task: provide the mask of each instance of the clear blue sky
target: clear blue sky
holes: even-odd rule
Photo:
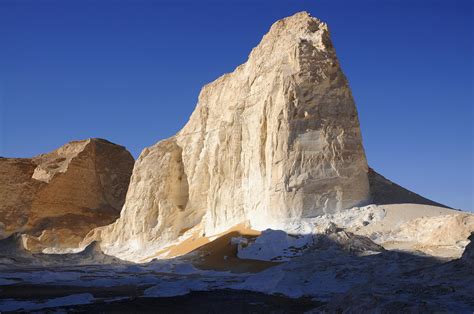
[[[71,140],[93,137],[101,137],[126,146],[136,158],[143,148],[174,134],[186,122],[196,103],[201,86],[232,70],[245,61],[250,51],[277,19],[305,10],[328,23],[343,69],[348,77],[358,106],[365,146],[370,165],[390,179],[422,195],[456,208],[473,210],[473,1],[436,0],[362,1],[315,0],[259,1],[224,1],[66,0],[0,0],[0,155],[12,157],[27,157],[54,149]]]

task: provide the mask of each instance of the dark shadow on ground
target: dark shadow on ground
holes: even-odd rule
[[[243,290],[220,289],[208,291],[193,291],[185,296],[143,298],[143,291],[154,284],[139,282],[130,285],[118,284],[107,287],[87,286],[86,282],[72,286],[49,284],[38,284],[23,282],[0,286],[0,299],[31,300],[39,301],[82,293],[91,293],[97,302],[85,305],[76,305],[38,310],[42,313],[62,311],[81,313],[90,312],[113,313],[300,313],[316,308],[331,312],[339,312],[350,309],[356,312],[364,312],[378,310],[393,312],[413,311],[431,311],[435,309],[446,311],[462,312],[466,309],[474,308],[474,282],[472,242],[462,259],[447,262],[422,254],[392,251],[385,250],[366,238],[342,231],[341,236],[321,235],[313,248],[309,249],[305,256],[295,258],[293,261],[304,260],[297,267],[289,268],[288,272],[303,272],[308,278],[312,276],[312,265],[319,263],[314,269],[315,273],[321,272],[321,264],[324,270],[338,267],[337,280],[349,280],[355,277],[364,279],[365,284],[355,284],[346,292],[337,294],[325,303],[313,301],[309,298],[292,299],[287,297]],[[25,267],[20,269],[32,272],[48,270],[57,272],[70,270],[81,271],[81,265],[71,266],[67,264],[67,259],[63,259],[65,268],[53,266],[36,267],[29,270]],[[94,266],[99,270],[109,270],[111,279],[115,275],[109,263],[102,266]],[[228,238],[214,244],[224,251]],[[172,275],[161,273],[151,272],[150,275],[160,278]],[[332,259],[317,260],[325,252],[329,252]],[[110,301],[110,298],[120,298],[126,296],[126,300]],[[289,267],[289,263],[283,263],[275,267]],[[78,255],[70,258],[81,259],[84,255]],[[90,275],[87,268],[82,268],[86,275]],[[366,255],[370,251],[379,253]],[[99,300],[108,297],[109,301]],[[190,279],[196,279],[197,274]]]
[[[224,314],[245,313],[302,313],[320,306],[325,303],[313,301],[308,298],[292,299],[280,296],[268,295],[261,293],[240,290],[222,289],[224,290],[204,291],[194,291],[184,296],[180,296],[161,298],[133,298],[129,300],[125,300],[113,302],[54,308],[49,310],[41,310],[42,313],[64,312],[71,313],[181,313],[191,313],[195,314],[208,313]]]
[[[222,236],[194,250],[189,254],[196,256],[196,257],[193,263],[197,268],[204,270],[229,271],[236,273],[256,273],[277,265],[282,263],[267,261],[244,259],[237,258],[238,248],[236,244],[230,244],[232,238],[239,237],[243,237],[251,240],[256,238],[256,236],[248,236],[237,231],[233,231]]]

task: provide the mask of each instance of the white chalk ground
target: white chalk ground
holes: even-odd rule
[[[265,229],[282,230],[290,234],[299,235],[318,233],[323,232],[330,223],[333,223],[341,228],[347,228],[360,227],[366,224],[372,224],[383,220],[386,215],[385,207],[373,205],[362,207],[357,207],[345,210],[332,214],[328,214],[312,218],[294,219],[281,220],[277,222],[274,222],[263,228]],[[259,230],[264,230],[259,228]]]
[[[262,232],[262,233],[253,243],[249,243],[246,239],[238,243],[238,257],[242,259],[251,259],[269,261],[287,261],[296,256],[301,256],[306,248],[310,247],[313,243],[313,234],[297,235],[290,235],[285,232],[286,231],[269,229]]]
[[[449,258],[459,258],[468,242],[467,238],[474,229],[474,214],[434,206],[413,204],[382,205],[381,206],[371,205],[365,207],[348,209],[337,213],[311,218],[282,221],[266,230],[253,242],[249,242],[245,239],[234,239],[238,245],[238,258],[272,261],[287,261],[294,257],[301,256],[306,249],[311,247],[319,234],[326,234],[333,226],[360,235],[368,237],[374,242],[387,248],[408,251],[419,251],[435,256]]]
[[[144,289],[143,297],[167,297],[187,294],[191,291],[231,288],[249,290],[272,294],[276,293],[295,298],[304,296],[325,302],[360,285],[364,287],[382,278],[397,281],[400,275],[419,269],[424,269],[437,261],[419,255],[428,242],[432,240],[431,247],[440,243],[443,248],[450,246],[452,257],[459,256],[467,243],[467,236],[474,231],[474,218],[472,214],[431,206],[407,204],[403,205],[373,206],[352,209],[332,215],[282,223],[279,230],[265,230],[253,243],[244,237],[232,238],[230,242],[238,245],[238,258],[278,261],[286,262],[255,274],[236,274],[228,272],[206,271],[197,269],[185,258],[154,261],[146,264],[126,265],[99,265],[36,269],[0,270],[0,286],[16,284],[57,285],[83,287],[152,286]],[[0,311],[13,310],[34,310],[72,304],[85,304],[96,300],[91,294],[83,293],[59,298],[26,301],[9,299],[0,301]],[[410,253],[376,252],[368,245],[365,254],[350,254],[334,244],[332,240],[355,241],[346,232],[338,233],[342,229],[348,232],[367,236],[382,245],[397,246]],[[458,290],[469,289],[469,284],[459,286]],[[333,239],[329,242],[323,240],[327,237]],[[433,254],[440,252],[432,249]],[[117,298],[112,296],[109,301]]]

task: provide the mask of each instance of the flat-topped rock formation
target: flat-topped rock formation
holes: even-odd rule
[[[75,247],[92,228],[112,223],[117,219],[124,202],[134,162],[133,158],[125,148],[101,139],[90,139],[86,140],[71,142],[52,152],[31,158],[0,158],[0,236],[4,238],[14,233],[25,233],[25,247],[33,251],[40,251],[46,248],[50,250]]]

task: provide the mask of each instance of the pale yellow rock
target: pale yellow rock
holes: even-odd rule
[[[377,219],[368,220],[363,224],[352,217],[349,227],[339,223],[339,226],[346,227],[350,231],[370,238],[387,249],[413,252],[419,251],[432,256],[447,258],[459,258],[469,242],[468,238],[474,231],[474,217],[472,213],[436,206],[417,204],[393,204],[389,205],[368,206],[368,215]]]
[[[410,221],[402,225],[397,229],[393,230],[390,234],[391,241],[384,246],[391,249],[398,248],[406,250],[416,250],[421,251],[427,254],[441,257],[456,258],[461,257],[465,247],[469,242],[468,238],[474,230],[474,215],[467,213],[460,213],[452,215],[443,215],[439,216],[418,218]]]
[[[127,260],[138,261],[181,239],[186,230],[198,226],[206,236],[220,233],[242,222],[248,222],[253,229],[264,229],[268,224],[282,219],[312,217],[366,203],[370,196],[367,174],[368,168],[362,142],[356,108],[346,79],[339,65],[326,24],[303,12],[276,22],[250,54],[247,62],[204,87],[199,96],[199,102],[188,123],[173,137],[144,150],[136,163],[126,201],[119,220],[112,225],[96,230],[88,239],[100,238],[103,251]]]

